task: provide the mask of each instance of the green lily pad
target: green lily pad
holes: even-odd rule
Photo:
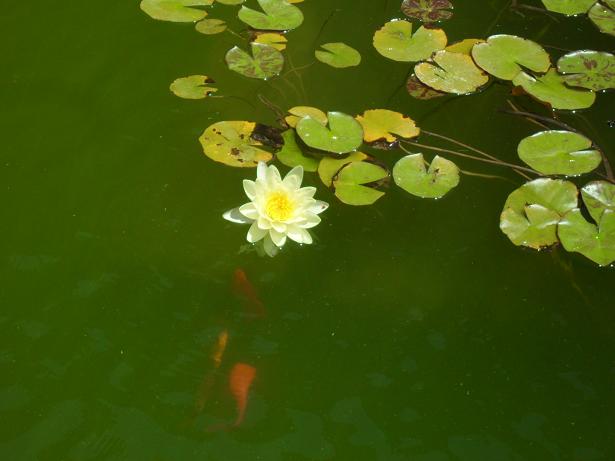
[[[341,159],[328,157],[324,157],[320,162],[318,166],[318,173],[321,180],[327,187],[331,187],[334,177],[338,172],[342,168],[346,165],[353,162],[360,162],[368,158],[368,156],[361,152],[353,152],[346,157]]]
[[[305,171],[314,172],[318,170],[319,160],[305,156],[297,144],[295,136],[295,130],[289,129],[282,133],[284,144],[283,148],[276,154],[279,161],[283,164],[290,167],[302,166]]]
[[[449,19],[453,16],[453,4],[448,0],[403,0],[401,7],[402,12],[407,16],[411,18],[420,20],[426,23],[441,21]]]
[[[271,46],[257,43],[251,43],[252,56],[237,46],[228,51],[225,58],[229,68],[230,69],[247,77],[266,80],[265,79],[278,75],[284,67],[284,58],[281,52]]]
[[[287,110],[291,115],[285,117],[285,121],[290,127],[295,128],[300,119],[309,116],[313,119],[319,122],[322,126],[326,126],[328,121],[327,116],[324,112],[319,109],[313,107],[307,106],[297,106]]]
[[[602,0],[602,3],[598,2],[589,10],[588,15],[590,19],[598,28],[602,32],[615,36],[615,1],[611,0]]]
[[[209,126],[199,139],[205,154],[214,161],[235,167],[256,167],[259,161],[267,162],[271,160],[272,154],[264,150],[260,149],[261,143],[253,140],[251,136],[256,126],[254,122],[240,121],[222,121]]]
[[[227,28],[226,22],[222,20],[216,19],[204,19],[195,24],[195,29],[200,33],[207,35],[214,35],[225,31]]]
[[[551,106],[553,109],[570,110],[584,109],[592,106],[595,101],[596,94],[590,91],[570,88],[565,83],[564,77],[552,68],[545,75],[538,77],[533,76],[523,72],[519,73],[513,80],[513,84],[521,87],[529,94],[536,99]]]
[[[437,91],[430,87],[424,84],[413,74],[411,74],[406,83],[406,87],[408,94],[416,99],[423,100],[428,100],[448,95],[446,93]]]
[[[436,51],[443,49],[447,43],[447,37],[443,30],[439,29],[429,29],[422,26],[412,35],[412,24],[404,20],[394,20],[387,23],[375,33],[373,40],[374,48],[382,55],[392,60],[406,62],[415,62],[427,59]]]
[[[609,265],[615,261],[615,212],[609,210],[604,212],[598,226],[586,221],[579,209],[575,209],[566,214],[559,224],[558,229],[558,234],[563,246],[567,251],[580,253],[591,260],[602,266]]]
[[[466,94],[474,92],[487,83],[490,79],[485,72],[476,65],[471,57],[465,54],[457,53],[443,50],[435,53],[430,61],[417,64],[414,69],[415,76],[423,83],[439,91],[456,94]]]
[[[377,164],[362,162],[352,162],[343,167],[334,178],[333,183],[335,194],[339,200],[348,205],[359,206],[370,205],[374,203],[384,195],[385,193],[376,189],[365,185],[383,180],[389,176],[389,172]]]
[[[204,75],[195,75],[176,79],[171,85],[170,90],[177,96],[186,99],[203,99],[215,92],[218,91],[217,88],[210,86],[215,81]]]
[[[369,143],[381,140],[391,143],[396,141],[399,137],[407,139],[415,137],[420,134],[420,130],[411,118],[398,112],[383,109],[367,110],[361,115],[356,117],[357,121],[362,125],[364,133],[364,140]]]
[[[436,155],[427,171],[423,154],[418,153],[405,156],[396,163],[393,169],[393,177],[396,184],[409,193],[418,197],[438,199],[442,197],[459,184],[460,179],[458,167],[452,162]]]
[[[564,74],[564,81],[568,86],[585,88],[596,91],[611,89],[615,89],[615,55],[606,52],[588,51],[575,51],[564,56],[559,59],[557,65],[559,73]]]
[[[231,6],[243,4],[245,0],[214,0],[218,3],[226,5],[233,5]]]
[[[597,150],[591,149],[592,141],[581,135],[573,132],[552,130],[537,133],[522,140],[518,147],[518,154],[521,159],[532,168],[545,175],[558,175],[575,176],[591,172],[601,164],[602,160],[601,154]]]
[[[597,0],[541,0],[547,10],[563,14],[570,16],[587,13],[590,8],[595,2]]]
[[[336,43],[326,43],[320,47],[327,51],[317,50],[315,51],[315,55],[318,60],[335,68],[344,68],[358,66],[361,61],[361,56],[359,52],[353,48],[343,43],[340,42]]]
[[[556,244],[558,240],[557,235],[557,224],[567,212],[577,207],[578,203],[577,197],[578,193],[576,186],[569,181],[541,178],[527,183],[510,194],[505,204],[500,219],[500,228],[515,245],[538,249]]]
[[[584,203],[593,219],[598,223],[600,222],[603,215],[606,211],[611,211],[615,212],[615,185],[605,181],[595,181],[588,184],[582,188],[581,192]]]
[[[328,122],[328,127],[323,125],[317,120],[309,116],[300,119],[296,126],[297,133],[305,144],[315,149],[340,154],[350,152],[355,150],[362,144],[363,138],[363,130],[361,126],[352,116],[338,112],[330,112],[327,114]]]
[[[509,35],[495,35],[488,38],[486,42],[476,44],[472,50],[472,55],[477,65],[493,76],[505,80],[512,80],[525,68],[541,73],[546,72],[550,66],[550,58],[548,54],[541,46],[534,42],[517,36]]]
[[[158,20],[177,22],[196,22],[206,17],[208,13],[204,10],[197,7],[210,6],[214,0],[142,0],[140,4],[140,8],[151,17]]]
[[[303,14],[300,9],[284,0],[257,0],[263,12],[261,12],[242,6],[238,14],[239,19],[254,29],[263,30],[277,30],[282,31],[295,29],[301,25],[304,19]]]

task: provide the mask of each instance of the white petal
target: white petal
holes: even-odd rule
[[[223,218],[234,223],[245,224],[253,222],[253,220],[248,218],[241,213],[240,212],[238,207],[233,209],[229,210],[223,214]]]
[[[303,167],[300,165],[293,168],[285,177],[283,181],[284,185],[292,189],[299,189],[301,185],[303,178]]]
[[[300,227],[306,229],[312,228],[318,225],[321,221],[320,217],[312,213],[308,212],[307,212],[303,214],[304,221],[300,223],[299,224]]]
[[[284,223],[276,221],[271,221],[272,228],[276,231],[280,233],[286,233],[287,229],[287,225]]]
[[[285,244],[286,240],[286,234],[277,232],[275,229],[269,229],[269,234],[273,242],[276,246],[281,247]]]
[[[278,186],[282,181],[279,171],[274,165],[270,165],[267,169],[266,178],[267,176],[266,182],[268,186],[272,188]]]
[[[266,235],[263,241],[263,247],[265,252],[268,256],[273,257],[277,255],[277,254],[280,250],[280,248],[275,245],[271,239],[270,235]]]
[[[314,203],[309,206],[308,209],[311,213],[319,214],[323,212],[327,209],[328,209],[329,205],[327,202],[316,200],[314,200]]]
[[[309,232],[308,231],[297,226],[289,226],[287,235],[291,239],[298,243],[303,244],[311,244],[313,240]]]
[[[309,186],[311,187],[305,187],[298,190],[298,193],[301,198],[312,198],[316,192],[318,190],[314,187]]]
[[[271,222],[266,216],[260,215],[258,219],[258,225],[263,229],[269,229],[272,227]]]
[[[247,196],[250,200],[254,200],[256,193],[256,185],[254,181],[248,180],[244,180],[243,183],[244,190]]]
[[[259,162],[257,168],[257,179],[259,179],[262,181],[266,181],[267,175],[267,164],[264,162]]]
[[[256,220],[259,216],[258,212],[254,203],[250,202],[246,204],[245,204],[240,207],[239,208],[239,212],[246,217],[251,220]]]
[[[308,230],[302,229],[301,230],[303,234],[303,243],[306,244],[312,244],[313,242],[313,240],[311,235]]]
[[[267,230],[261,229],[255,221],[250,228],[247,235],[247,241],[251,243],[254,243],[259,241],[263,239],[267,233]]]

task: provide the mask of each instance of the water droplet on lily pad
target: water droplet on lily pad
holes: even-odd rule
[[[595,2],[597,0],[541,0],[547,10],[563,14],[570,16],[587,13],[590,8]]]
[[[615,36],[615,0],[601,0],[601,2],[596,2],[594,6],[589,10],[588,15],[591,20],[601,32]]]
[[[615,212],[610,210],[604,212],[599,222],[598,226],[585,220],[580,209],[574,209],[566,214],[558,225],[558,235],[565,249],[571,252],[577,252],[581,254],[600,265],[605,266],[615,262]]]
[[[615,89],[615,55],[606,52],[590,51],[576,51],[563,56],[558,60],[557,67],[559,72],[564,75],[563,79],[568,86],[588,89],[596,91],[610,89]]]
[[[615,185],[605,181],[593,181],[584,186],[581,191],[584,204],[595,222],[600,222],[603,214],[609,210],[615,212]]]

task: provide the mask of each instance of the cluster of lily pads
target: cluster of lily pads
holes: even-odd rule
[[[569,16],[573,16],[586,14],[600,31],[615,36],[615,0],[541,0],[547,10]]]

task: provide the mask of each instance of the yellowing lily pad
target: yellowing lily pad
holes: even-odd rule
[[[282,31],[295,29],[302,24],[304,17],[300,9],[284,0],[257,0],[263,12],[242,6],[238,14],[239,19],[253,28],[259,30],[273,30]]]
[[[360,152],[353,152],[346,157],[339,159],[338,158],[324,157],[320,162],[318,168],[318,173],[321,180],[327,187],[331,187],[332,185],[333,178],[341,168],[350,163],[363,161],[369,157],[365,154]]]
[[[204,75],[194,75],[177,79],[171,84],[170,89],[176,96],[186,99],[202,99],[219,90],[211,85],[215,81]]]
[[[368,184],[377,182],[389,177],[389,172],[379,165],[360,161],[361,162],[352,162],[343,167],[333,179],[333,184],[336,197],[345,204],[357,206],[371,205],[383,196],[385,193],[367,185]]]
[[[615,1],[611,0],[602,0],[602,2],[596,2],[594,6],[589,10],[588,15],[591,20],[601,32],[615,36]]]
[[[362,144],[363,138],[363,130],[360,124],[351,116],[340,112],[330,112],[327,114],[328,126],[324,126],[318,121],[309,116],[300,119],[296,126],[297,133],[305,144],[314,149],[340,154],[354,151]]]
[[[194,22],[199,21],[207,16],[208,12],[198,7],[206,6],[210,6],[214,0],[142,0],[140,4],[140,8],[151,17],[158,20],[177,22]]]
[[[204,132],[199,140],[203,148],[205,154],[213,160],[234,167],[256,167],[259,161],[267,162],[272,159],[272,154],[264,150],[260,149],[261,143],[253,140],[251,136],[256,126],[255,123],[244,121],[222,121],[209,126]]]
[[[546,72],[550,66],[550,58],[548,54],[541,46],[534,42],[523,38],[511,35],[495,35],[488,38],[486,42],[476,44],[472,50],[472,56],[477,65],[493,76],[505,80],[512,80],[525,68],[540,73]]]
[[[532,168],[545,175],[558,175],[575,176],[591,172],[601,164],[602,160],[601,154],[597,150],[591,149],[592,141],[577,133],[572,132],[551,130],[537,133],[522,140],[518,147],[519,157]]]
[[[466,94],[474,92],[487,83],[490,79],[485,72],[476,65],[471,57],[465,54],[457,53],[444,50],[435,53],[430,61],[420,63],[415,66],[414,71],[417,78],[423,83],[439,91],[456,94]]]
[[[465,39],[455,43],[449,45],[444,49],[447,51],[464,54],[471,56],[471,53],[474,46],[479,43],[484,43],[484,40],[472,38],[468,39]]]
[[[379,30],[375,34],[373,40],[374,47],[382,55],[392,60],[406,62],[420,61],[429,58],[436,51],[443,49],[447,43],[447,37],[443,30],[420,27],[413,35],[412,30],[412,24],[404,20],[394,20],[387,23]]]
[[[288,167],[302,166],[305,171],[314,172],[318,170],[319,160],[305,156],[296,142],[295,131],[290,129],[282,133],[282,135],[284,142],[283,148],[276,154],[279,161]]]
[[[564,77],[552,68],[545,75],[536,77],[521,71],[513,80],[513,84],[520,87],[536,99],[550,106],[555,109],[568,110],[584,109],[592,106],[595,101],[596,96],[594,92],[580,89],[574,89],[566,86]]]
[[[411,138],[420,135],[420,130],[412,119],[398,112],[382,109],[364,111],[364,114],[356,117],[357,121],[362,125],[364,134],[364,140],[369,143],[381,140],[391,143],[396,141],[398,137],[403,138]]]
[[[317,121],[325,127],[328,121],[327,116],[324,112],[319,109],[313,107],[307,106],[297,106],[292,108],[288,112],[292,115],[290,115],[285,118],[285,121],[290,127],[295,128],[300,119],[304,117],[308,116]]]
[[[396,163],[393,169],[393,177],[396,184],[410,194],[423,198],[430,198],[437,199],[442,197],[458,185],[460,180],[458,167],[452,162],[436,155],[427,171],[423,154],[418,153],[405,156]]]
[[[286,49],[288,39],[283,34],[277,33],[259,33],[253,42],[268,45],[273,47],[280,51]]]
[[[195,25],[195,29],[199,32],[206,35],[214,35],[225,31],[227,28],[226,22],[222,20],[216,19],[207,19],[207,18],[200,21]]]
[[[426,23],[441,21],[449,19],[453,16],[453,4],[448,0],[403,0],[401,7],[402,12],[407,16],[411,18],[420,20]]]
[[[588,51],[575,51],[564,56],[559,59],[557,65],[559,73],[564,74],[563,79],[568,86],[584,88],[596,91],[610,89],[615,89],[615,55],[606,52]]]
[[[320,46],[326,51],[318,50],[315,51],[315,57],[322,62],[336,68],[344,68],[358,66],[361,61],[361,56],[358,51],[344,43],[339,42],[337,43],[327,43]]]
[[[600,222],[603,214],[607,211],[615,212],[615,185],[605,181],[595,181],[584,186],[581,190],[583,201],[593,219],[598,223]]]
[[[542,2],[547,9],[551,11],[567,15],[569,16],[587,13],[590,8],[595,2],[597,0],[542,0]]]
[[[575,209],[566,214],[559,224],[558,229],[558,234],[563,246],[567,251],[580,253],[603,267],[615,262],[615,212],[609,210],[604,212],[599,222],[599,227],[586,221],[579,209]]]
[[[279,74],[283,68],[284,64],[284,57],[278,50],[271,46],[257,43],[251,43],[252,56],[237,46],[228,51],[225,58],[229,68],[230,69],[247,77],[266,80],[265,79],[273,77]]]
[[[214,0],[218,3],[226,5],[233,5],[231,6],[243,4],[245,0]]]

